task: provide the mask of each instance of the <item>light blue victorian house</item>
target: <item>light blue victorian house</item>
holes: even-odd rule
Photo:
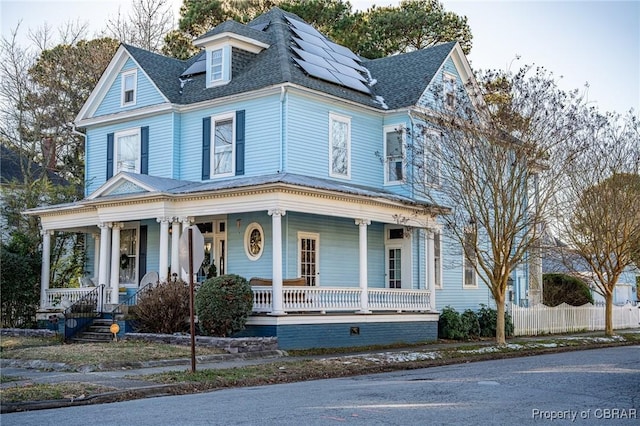
[[[416,196],[405,178],[410,172],[404,149],[415,119],[411,112],[435,102],[431,90],[441,84],[449,100],[455,87],[474,77],[459,45],[455,42],[376,60],[367,60],[334,43],[296,16],[275,8],[245,25],[229,20],[194,41],[202,53],[184,62],[122,44],[74,122],[86,131],[86,198],[74,204],[45,207],[29,212],[40,217],[44,233],[42,307],[45,311],[63,291],[71,300],[92,289],[48,289],[50,233],[60,230],[87,233],[87,269],[95,286],[103,286],[102,307],[112,306],[126,294],[135,293],[144,274],[155,270],[163,281],[180,274],[179,238],[185,226],[196,225],[204,236],[207,266],[214,265],[218,274],[233,273],[253,280],[254,310],[244,335],[278,335],[280,348],[347,346],[432,340],[437,337],[438,311],[448,304],[459,310],[492,303],[489,291],[464,264],[462,249],[448,238],[438,219],[449,207],[430,205]]]

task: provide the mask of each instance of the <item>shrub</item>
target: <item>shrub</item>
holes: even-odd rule
[[[460,315],[455,309],[450,306],[446,306],[440,315],[438,323],[438,337],[444,339],[460,340],[465,338],[465,333]]]
[[[481,308],[478,312],[478,318],[480,330],[480,337],[495,337],[496,333],[497,314],[497,310],[489,307],[481,303]],[[508,311],[505,311],[505,336],[513,336],[513,322],[511,316]]]
[[[195,305],[201,331],[206,334],[224,337],[244,329],[247,319],[253,308],[253,293],[247,280],[241,276],[230,274],[209,279],[204,282],[199,289],[196,296]]]
[[[465,338],[476,337],[480,337],[480,326],[477,314],[473,311],[471,309],[467,309],[462,313],[461,318],[462,327],[465,334]]]
[[[593,304],[593,298],[587,285],[582,280],[566,274],[553,273],[551,274],[544,274],[543,279],[543,304],[551,307],[566,303],[573,306],[580,306],[589,303]]]
[[[144,290],[139,294],[137,306],[130,311],[137,331],[153,333],[172,333],[189,331],[190,325],[189,318],[190,314],[189,303],[190,292],[188,284],[181,280],[160,283],[156,286]]]

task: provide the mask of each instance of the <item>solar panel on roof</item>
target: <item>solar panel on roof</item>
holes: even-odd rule
[[[294,42],[303,50],[305,51],[330,60],[334,60],[327,50],[313,44],[304,41],[295,37],[293,37]]]
[[[315,45],[324,49],[330,50],[328,45],[323,37],[313,35],[300,31],[299,31],[294,28],[292,30],[296,36],[307,42]]]
[[[367,80],[361,73],[368,72],[360,63],[360,58],[347,48],[330,41],[310,25],[290,18],[285,18],[289,22],[292,35],[292,39],[298,47],[292,45],[292,49],[301,59],[294,56],[294,60],[308,75],[365,93],[371,93],[370,89],[366,84]]]
[[[342,84],[340,80],[335,76],[326,68],[315,65],[300,59],[294,58],[297,64],[301,66],[309,75],[328,81],[338,84]]]
[[[206,72],[206,55],[202,54],[200,58],[199,58],[181,74],[181,77],[193,75],[202,73]]]
[[[293,51],[304,60],[313,64],[327,68],[331,68],[331,66],[327,60],[319,56],[305,51],[296,47],[292,47]]]
[[[263,31],[269,26],[270,22],[264,22],[266,23],[254,24],[249,27],[258,31]]]
[[[313,35],[320,36],[322,36],[320,32],[318,31],[312,26],[306,23],[293,19],[286,17],[285,17],[288,23],[290,23],[293,27],[297,29]]]

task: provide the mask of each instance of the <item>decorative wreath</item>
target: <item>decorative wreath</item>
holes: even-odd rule
[[[127,254],[122,254],[120,258],[120,268],[123,269],[127,269],[129,265],[129,258]]]

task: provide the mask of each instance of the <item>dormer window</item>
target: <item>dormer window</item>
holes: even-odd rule
[[[121,81],[122,94],[121,97],[121,106],[126,106],[135,105],[136,101],[137,72],[137,70],[131,70],[133,71],[126,72],[122,74]]]
[[[222,79],[223,74],[222,69],[223,71],[223,53],[222,49],[216,49],[210,53],[210,58],[211,67],[210,71],[211,79],[211,83]]]
[[[223,46],[211,50],[207,50],[207,60],[209,65],[207,69],[207,87],[213,87],[219,85],[228,83],[231,78],[231,46]]]

